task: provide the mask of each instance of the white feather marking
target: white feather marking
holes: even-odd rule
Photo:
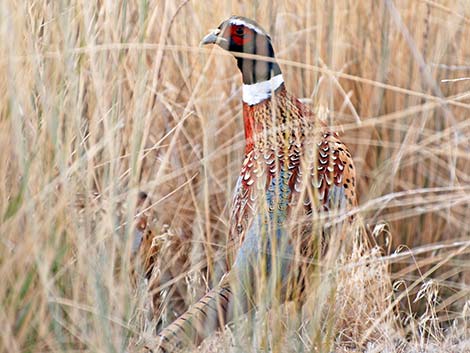
[[[315,188],[320,189],[322,185],[323,179],[323,177],[320,177],[316,183],[314,179],[314,181],[313,184]]]
[[[325,176],[326,181],[328,186],[331,186],[332,184],[332,179],[327,176]]]
[[[282,74],[279,74],[266,81],[259,82],[252,84],[243,84],[243,101],[251,106],[259,103],[271,97],[273,92],[283,84],[284,82]]]

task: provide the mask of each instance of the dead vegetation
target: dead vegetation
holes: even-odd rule
[[[353,255],[328,268],[328,276],[313,288],[308,306],[303,309],[300,332],[293,323],[287,305],[247,318],[204,343],[201,352],[319,351],[352,352],[469,352],[470,278],[470,78],[470,7],[466,0],[300,1],[87,1],[7,1],[0,2],[0,147],[0,274],[3,282],[0,291],[1,351],[13,352],[74,351],[124,351],[144,334],[154,333],[150,319],[167,323],[215,283],[222,273],[229,200],[242,159],[243,133],[240,104],[241,80],[231,57],[221,50],[198,48],[199,41],[208,30],[233,13],[256,18],[272,35],[288,88],[313,106],[330,110],[330,124],[343,132],[343,139],[351,147],[358,172],[360,203],[357,212],[367,226],[371,247],[357,244]],[[136,265],[131,260],[135,210],[140,189],[150,194],[146,210],[151,233],[154,269],[151,287],[129,278]]]

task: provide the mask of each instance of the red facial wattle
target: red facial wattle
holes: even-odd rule
[[[231,30],[231,38],[233,42],[237,45],[242,46],[246,44],[252,40],[252,32],[246,29],[245,27],[241,26],[232,26],[230,30]]]

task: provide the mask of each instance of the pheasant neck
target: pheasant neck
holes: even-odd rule
[[[243,102],[251,106],[255,105],[271,97],[273,92],[274,92],[285,82],[281,73],[275,76],[274,76],[268,80],[258,82],[250,84],[243,84]]]
[[[243,80],[243,84],[250,85],[259,82],[267,81],[276,76],[281,75],[281,69],[277,63],[270,61],[257,60],[242,58],[237,58],[237,65],[241,72]],[[271,48],[268,53],[258,52],[252,54],[264,55],[268,59],[274,59],[274,53]]]
[[[246,145],[245,152],[248,153],[254,148],[256,140],[261,136],[266,136],[271,134],[276,129],[272,129],[273,125],[282,125],[283,122],[276,123],[272,121],[273,114],[280,118],[288,115],[283,110],[287,97],[287,93],[282,78],[282,74],[274,77],[273,82],[268,81],[258,84],[257,88],[262,87],[266,96],[255,104],[250,104],[246,99],[246,84],[243,88],[243,114],[245,134],[245,139]],[[254,89],[253,84],[249,89]],[[255,97],[253,93],[250,97]],[[272,109],[276,110],[275,114]],[[260,97],[259,93],[256,97]],[[257,91],[260,93],[261,89]],[[271,96],[274,94],[274,98]]]
[[[252,51],[248,51],[249,53],[262,56],[266,58],[265,60],[261,59],[252,59],[237,57],[237,65],[242,74],[243,84],[252,84],[269,80],[277,75],[281,74],[281,70],[278,64],[275,60],[275,55],[271,44],[268,42],[263,45],[260,44],[254,47]]]

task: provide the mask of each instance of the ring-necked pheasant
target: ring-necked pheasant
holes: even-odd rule
[[[296,298],[296,291],[302,291],[302,278],[305,274],[298,259],[312,258],[319,250],[315,245],[325,232],[332,233],[331,218],[340,217],[356,205],[355,184],[355,173],[351,155],[336,133],[328,129],[324,122],[286,90],[281,70],[275,59],[271,38],[256,22],[243,17],[233,16],[223,22],[203,39],[201,44],[216,44],[234,54],[243,79],[243,114],[246,144],[245,157],[235,189],[231,209],[230,231],[234,260],[230,271],[222,279],[219,285],[190,307],[186,313],[159,333],[157,345],[159,352],[173,352],[191,341],[198,342],[216,329],[229,321],[237,309],[240,314],[248,309],[248,297],[256,291],[257,281],[252,280],[254,275],[276,277],[274,289],[283,299]],[[232,283],[237,283],[242,289],[235,293]],[[327,220],[330,225],[328,232],[326,225]],[[336,226],[335,235],[340,237]]]

